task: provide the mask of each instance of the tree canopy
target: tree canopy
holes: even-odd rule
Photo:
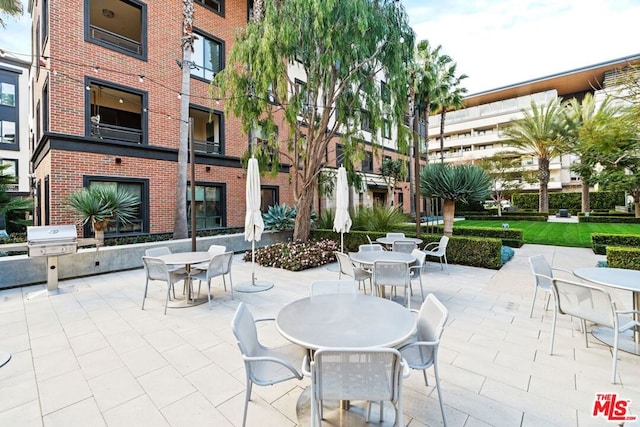
[[[384,122],[401,123],[407,104],[407,76],[405,69],[413,50],[414,35],[404,9],[399,2],[392,0],[300,0],[290,1],[264,0],[264,17],[249,22],[246,28],[238,33],[226,67],[213,82],[212,97],[226,100],[226,110],[240,118],[244,133],[262,131],[266,145],[253,145],[252,152],[258,159],[267,157],[274,166],[281,156],[302,168],[292,168],[298,211],[294,233],[295,238],[306,239],[310,230],[310,214],[319,175],[332,139],[338,137],[346,151],[359,152],[352,148],[368,141],[375,145]],[[398,149],[406,149],[406,132],[403,126],[398,126]],[[350,161],[358,161],[356,155]]]

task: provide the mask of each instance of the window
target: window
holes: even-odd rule
[[[112,0],[108,2],[104,0],[85,0],[85,39],[90,42],[98,44],[110,49],[143,59],[146,59],[146,5],[138,0]]]
[[[391,100],[391,96],[389,88],[386,82],[381,81],[381,97],[382,101],[386,104],[389,104]]]
[[[0,123],[0,142],[5,143],[11,144],[15,144],[16,130],[16,126],[15,122],[2,120]]]
[[[98,139],[141,144],[146,142],[146,116],[142,113],[147,103],[146,93],[102,82],[87,79],[86,101],[87,109],[86,132],[90,137]]]
[[[371,116],[369,112],[365,110],[361,110],[361,129],[365,131],[371,131]]]
[[[42,32],[41,36],[42,36],[41,42],[42,46],[44,46],[48,37],[49,12],[48,0],[42,0],[41,6],[42,8]]]
[[[224,217],[226,210],[224,195],[224,185],[203,185],[197,184],[195,190],[196,230],[203,230],[223,227],[225,224]],[[187,215],[189,227],[191,230],[191,192],[189,188],[187,191]]]
[[[343,146],[339,144],[336,144],[336,167],[338,167],[343,166],[345,159],[345,154],[343,148]]]
[[[300,108],[299,115],[303,117],[308,113],[309,106],[310,104],[309,99],[309,95],[307,91],[307,87],[305,82],[296,79],[295,82],[297,92],[300,98]]]
[[[278,141],[278,126],[274,127],[271,131],[260,125],[252,130],[249,142],[249,148],[250,152],[254,143],[256,147],[261,147],[269,157],[269,164],[273,166],[277,153],[272,141]]]
[[[126,223],[114,220],[110,221],[108,226],[105,230],[105,235],[115,235],[144,233],[148,232],[148,194],[149,184],[147,179],[139,179],[112,177],[84,177],[85,187],[102,186],[114,187],[118,189],[126,190],[137,198],[140,202],[136,208],[132,219]],[[89,235],[91,231],[88,224],[84,229],[85,235]]]
[[[0,105],[7,106],[15,107],[15,85],[11,83],[2,82],[0,85]]]
[[[194,41],[194,51],[192,55],[192,61],[193,63],[191,71],[192,76],[208,81],[212,80],[214,76],[224,68],[224,42],[214,37],[201,32],[197,32],[197,37]]]
[[[198,3],[204,6],[218,14],[222,16],[224,16],[224,11],[225,1],[223,0],[194,0],[194,3]]]
[[[265,214],[270,206],[274,206],[279,204],[279,186],[261,186],[261,212]]]
[[[193,120],[194,150],[198,152],[217,154],[224,154],[224,126],[223,113],[218,111],[210,112],[202,107],[192,106],[189,111],[189,115]]]
[[[391,139],[391,121],[387,119],[384,119],[382,125],[382,137],[387,139]]]
[[[397,201],[398,206],[403,206],[404,200],[404,193],[399,191]]]
[[[362,161],[362,169],[361,167],[362,172],[373,172],[373,157],[372,153],[367,151],[365,154],[364,158]]]
[[[10,184],[18,184],[18,160],[14,159],[0,159],[0,164],[2,167],[0,170],[0,174],[4,176],[8,176],[12,177]],[[17,191],[17,187],[15,190]]]
[[[42,128],[44,132],[49,131],[49,80],[47,79],[43,85],[42,94]]]

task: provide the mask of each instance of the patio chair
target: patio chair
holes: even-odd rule
[[[368,241],[369,244],[373,244],[373,243],[369,235],[366,235],[366,237]]]
[[[408,376],[409,371],[398,350],[390,348],[320,348],[315,353],[313,359],[309,364],[306,355],[302,370],[304,374],[311,377],[311,426],[321,426],[323,417],[322,402],[326,400],[358,400],[380,402],[381,408],[384,401],[388,401],[393,404],[395,412],[394,426],[404,426],[402,399],[402,378]],[[365,420],[368,424],[371,409],[369,403]]]
[[[347,294],[356,295],[358,289],[356,288],[355,281],[351,280],[318,280],[312,282],[310,286],[310,295],[311,297],[319,295],[336,294]]]
[[[231,323],[232,330],[241,352],[245,367],[246,379],[246,390],[242,426],[246,426],[247,411],[253,384],[261,386],[271,385],[290,380],[295,378],[301,380],[304,376],[293,366],[299,366],[306,352],[304,348],[291,344],[281,347],[265,347],[259,342],[257,333],[256,322],[271,321],[275,319],[261,319],[255,320],[244,302],[240,302]]]
[[[640,311],[618,311],[608,292],[601,288],[587,284],[555,278],[552,281],[552,290],[555,301],[555,308],[553,318],[551,336],[550,355],[553,355],[557,314],[566,314],[581,319],[585,342],[585,346],[588,347],[588,340],[586,326],[586,321],[592,322],[598,325],[611,328],[614,335],[613,348],[612,373],[611,382],[615,384],[616,376],[619,335],[636,327],[640,327],[640,323],[623,315],[628,314],[640,314]]]
[[[411,254],[413,250],[417,248],[417,244],[413,241],[407,240],[395,240],[392,245],[392,251],[395,252],[407,253]]]
[[[373,274],[372,279],[373,285],[378,291],[378,295],[382,295],[383,293],[381,289],[382,286],[390,286],[395,288],[400,287],[404,288],[405,305],[410,309],[410,297],[407,289],[410,287],[409,270],[408,264],[404,262],[380,261],[375,261],[373,265]]]
[[[208,299],[209,308],[211,308],[210,304],[211,298],[211,280],[215,277],[222,276],[225,293],[226,291],[226,284],[225,275],[228,275],[230,280],[231,297],[233,300],[233,286],[231,274],[231,267],[233,252],[226,252],[213,256],[207,265],[206,270],[199,270],[194,274],[192,274],[192,280],[198,279],[199,283],[198,290],[198,294],[200,291],[201,282],[205,281],[207,285]]]
[[[422,250],[429,256],[438,257],[440,262],[441,268],[442,270],[446,266],[448,272],[448,264],[446,252],[447,247],[449,240],[449,236],[442,236],[438,242],[432,242],[427,244]],[[444,266],[443,263],[443,258],[444,260]]]
[[[226,246],[222,245],[210,245],[207,251],[212,257],[216,255],[221,254],[226,252]],[[192,269],[206,270],[208,267],[209,262],[206,262],[202,263],[196,264],[192,266]]]
[[[401,238],[401,239],[405,238],[405,234],[403,233],[386,233],[386,237],[389,238]]]
[[[164,246],[160,247],[149,248],[145,250],[145,256],[152,257],[158,257],[164,255],[168,255],[172,253],[169,247]],[[169,271],[182,273],[186,273],[186,269],[183,267],[177,267],[172,265],[168,266]]]
[[[378,244],[361,244],[363,245],[359,245],[359,251],[363,252],[366,251],[383,251],[384,249],[382,245]]]
[[[447,426],[438,370],[438,351],[441,337],[448,318],[448,311],[435,295],[429,294],[426,298],[421,307],[416,320],[416,332],[415,336],[397,348],[411,369],[422,370],[426,387],[428,385],[428,381],[426,373],[426,369],[433,366],[440,407],[444,425]]]
[[[426,257],[426,253],[416,248],[411,253],[416,259],[415,264],[410,267],[410,281],[416,278],[418,279],[420,286],[422,300],[423,302],[425,298],[423,288],[422,277],[421,279],[422,274],[422,270]]]
[[[166,264],[160,259],[152,257],[144,256],[142,258],[146,279],[142,307],[141,307],[143,311],[147,295],[149,280],[165,281],[167,285],[167,290],[164,313],[166,316],[168,302],[170,297],[170,292],[173,290],[175,296],[174,284],[179,281],[187,279],[189,277],[187,273],[169,270]]]
[[[348,255],[340,252],[335,252],[336,257],[338,261],[340,270],[339,271],[339,280],[343,274],[347,276],[352,277],[354,281],[358,282],[358,290],[361,283],[363,286],[363,291],[366,295],[366,284],[363,282],[368,279],[369,281],[371,294],[373,291],[372,284],[371,280],[372,274],[369,270],[359,267],[354,266],[351,260]]]
[[[538,289],[547,293],[546,297],[545,310],[548,310],[549,301],[552,294],[552,280],[554,277],[554,271],[563,272],[572,275],[570,271],[565,269],[557,268],[551,266],[543,255],[534,255],[529,258],[529,261],[534,278],[534,291],[532,299],[530,314],[530,318],[532,317]]]

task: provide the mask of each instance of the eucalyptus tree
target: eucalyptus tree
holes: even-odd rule
[[[180,106],[179,143],[177,169],[176,200],[173,237],[177,239],[188,237],[187,226],[187,180],[189,124],[189,109],[190,97],[191,59],[194,48],[194,40],[193,25],[194,11],[193,0],[183,0],[183,19],[181,43],[182,47],[182,59],[180,63],[182,71]],[[196,224],[191,224],[192,230],[195,233]]]
[[[365,123],[373,145],[378,144],[378,131],[386,119],[395,124],[400,124],[407,106],[407,77],[403,66],[412,54],[414,37],[403,6],[395,0],[263,0],[263,18],[250,21],[238,34],[229,55],[226,69],[215,78],[211,96],[225,99],[227,111],[240,118],[244,132],[248,133],[259,127],[267,133],[264,146],[254,145],[252,154],[259,159],[267,152],[274,166],[282,155],[298,167],[291,168],[297,211],[294,238],[307,240],[310,230],[310,216],[314,196],[317,192],[318,175],[323,167],[330,141],[339,137],[344,147],[363,146],[365,136],[360,129]],[[398,149],[406,150],[406,131],[398,125]],[[284,139],[274,131],[277,126],[280,133],[286,133]],[[381,87],[380,77],[385,81],[384,91]]]
[[[519,148],[524,153],[536,158],[538,163],[537,174],[540,188],[539,193],[539,212],[548,212],[548,184],[550,180],[550,160],[563,153],[564,133],[564,117],[561,105],[561,99],[555,98],[546,104],[538,105],[532,100],[530,110],[523,110],[524,117],[511,123],[508,127],[503,130],[503,134],[514,148]]]
[[[449,236],[453,235],[453,224],[456,200],[469,203],[485,200],[491,193],[491,179],[488,173],[480,166],[467,164],[454,165],[446,163],[431,163],[422,169],[420,177],[420,191],[424,197],[438,197],[443,199],[443,234]]]
[[[0,0],[0,13],[6,15],[13,17],[17,17],[22,15],[23,11],[22,4],[20,0]],[[2,18],[0,18],[0,25],[4,28],[6,24]]]
[[[610,97],[606,97],[601,103],[597,103],[593,95],[588,92],[580,102],[574,98],[564,103],[567,134],[564,143],[564,151],[577,155],[577,160],[571,165],[571,169],[581,177],[581,210],[587,213],[590,209],[590,184],[593,184],[593,176],[596,165],[597,146],[592,139],[596,137],[595,128],[609,119],[620,114],[621,106],[614,103]],[[589,134],[589,138],[580,137]]]

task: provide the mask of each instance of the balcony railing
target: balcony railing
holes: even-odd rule
[[[90,37],[100,41],[140,55],[142,52],[142,45],[138,42],[107,30],[93,25],[90,25]]]
[[[107,124],[100,124],[91,127],[91,136],[95,138],[113,140],[141,144],[143,141],[143,133],[141,129],[136,129],[123,127]]]
[[[196,152],[200,152],[216,154],[221,154],[221,146],[220,142],[212,142],[204,140],[194,140],[194,149]]]

